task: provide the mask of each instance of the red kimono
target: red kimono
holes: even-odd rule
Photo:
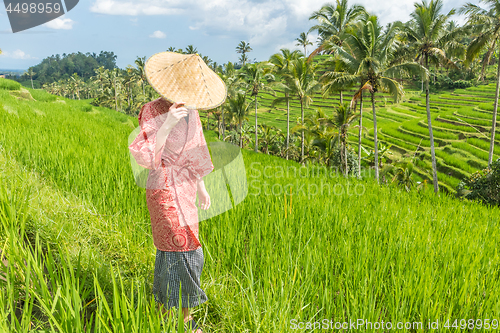
[[[140,166],[150,169],[146,187],[146,196],[148,208],[150,214],[154,246],[161,251],[190,251],[195,250],[201,246],[198,237],[198,212],[195,204],[197,188],[197,180],[210,173],[214,168],[203,133],[200,118],[197,110],[189,110],[188,123],[182,118],[171,131],[157,156],[155,156],[156,134],[159,129],[166,119],[168,110],[171,104],[161,97],[144,105],[139,114],[138,118],[141,131],[129,147],[130,152]]]

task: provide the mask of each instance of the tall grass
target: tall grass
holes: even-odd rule
[[[162,323],[155,301],[147,292],[147,284],[142,277],[132,277],[125,288],[121,273],[108,263],[112,279],[111,288],[103,289],[99,281],[103,278],[97,268],[100,264],[90,257],[86,268],[82,261],[81,247],[76,256],[70,253],[76,249],[61,242],[55,244],[53,249],[49,243],[42,240],[38,231],[33,239],[28,235],[33,227],[33,208],[29,206],[29,201],[33,199],[32,190],[23,179],[24,175],[20,174],[7,178],[0,172],[0,225],[2,245],[2,259],[8,259],[7,266],[1,265],[0,274],[4,279],[0,281],[0,332],[29,332],[40,330],[47,332],[158,332],[162,329],[172,330],[174,326],[173,317]]]
[[[0,89],[9,90],[18,90],[21,88],[21,84],[15,81],[6,79],[4,78],[0,78]]]

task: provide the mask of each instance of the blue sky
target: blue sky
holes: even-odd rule
[[[117,56],[117,65],[122,68],[133,63],[138,56],[150,56],[155,53],[165,51],[170,46],[184,48],[190,44],[194,45],[200,53],[221,64],[228,61],[236,62],[238,58],[235,48],[241,40],[247,41],[254,50],[248,54],[249,59],[264,60],[283,47],[292,49],[296,48],[294,40],[300,33],[309,29],[315,22],[307,20],[310,14],[329,1],[321,0],[80,0],[79,4],[72,10],[59,18],[37,27],[22,32],[12,33],[5,8],[0,6],[0,48],[4,52],[0,57],[0,69],[24,69],[37,64],[44,58],[51,55],[76,52],[88,52],[113,51]],[[369,11],[378,15],[384,24],[396,20],[408,21],[414,1],[402,0],[357,0],[350,3],[364,5]],[[464,4],[465,0],[444,0],[444,7],[446,11]],[[463,22],[463,17],[455,16],[456,21]],[[310,39],[314,42],[317,36],[311,35]]]

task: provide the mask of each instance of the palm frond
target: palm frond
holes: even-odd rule
[[[393,96],[395,102],[399,102],[402,98],[404,94],[403,86],[396,81],[390,78],[386,77],[381,77],[380,80],[381,84],[381,87],[391,95]]]

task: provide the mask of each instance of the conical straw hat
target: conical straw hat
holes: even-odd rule
[[[195,54],[186,55],[173,52],[163,52],[152,55],[147,61],[145,67],[146,77],[150,85],[164,98],[172,103],[179,102],[185,102],[187,108],[201,110],[213,109],[220,105],[225,101],[227,93],[226,87],[224,83],[218,75],[206,65],[199,55]]]

